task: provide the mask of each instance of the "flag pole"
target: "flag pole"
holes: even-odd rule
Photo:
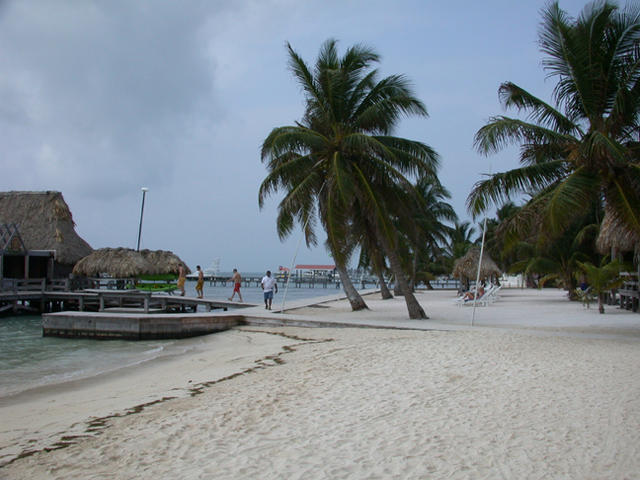
[[[478,291],[480,274],[482,262],[484,247],[486,230],[486,226],[487,218],[485,213],[481,246],[476,279],[474,299],[473,309],[472,313],[471,326],[474,326],[474,322],[477,303]]]
[[[478,267],[475,286],[473,309],[472,313],[471,326],[474,326],[475,315],[476,311],[479,286],[479,281],[483,256],[485,240],[487,219],[487,214],[485,209],[485,213],[483,225],[483,230],[481,244],[480,254],[478,263]],[[489,178],[491,175],[491,164],[489,167]]]

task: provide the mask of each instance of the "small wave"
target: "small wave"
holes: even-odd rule
[[[169,356],[182,355],[198,347],[187,343],[181,345],[179,340],[146,345],[150,347],[143,350],[137,350],[142,345],[123,342],[119,345],[106,345],[102,342],[96,342],[92,349],[85,346],[66,352],[59,352],[51,358],[25,364],[4,371],[0,370],[0,398],[14,396],[28,391],[75,381],[84,380],[114,373],[120,370],[131,368]]]

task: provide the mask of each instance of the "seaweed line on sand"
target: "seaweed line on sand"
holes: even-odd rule
[[[76,444],[83,439],[94,438],[102,433],[109,425],[109,420],[139,413],[148,407],[178,398],[174,396],[165,396],[160,399],[141,404],[128,408],[121,412],[93,419],[88,421],[85,435],[64,435],[52,445],[38,449],[24,450],[10,460],[0,465],[0,469],[18,460],[40,453],[46,453],[68,447]],[[222,382],[272,366],[281,365],[286,363],[281,357],[286,354],[296,351],[296,346],[332,342],[332,338],[318,340],[289,335],[283,332],[272,332],[260,330],[253,330],[243,329],[242,332],[257,333],[280,336],[300,342],[295,344],[282,346],[282,351],[274,355],[268,355],[255,361],[256,365],[236,373],[214,380],[196,384],[188,390],[191,397],[204,393],[205,389]]]

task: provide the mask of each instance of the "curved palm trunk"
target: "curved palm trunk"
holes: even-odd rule
[[[409,286],[412,292],[415,292],[416,277],[417,273],[418,263],[418,255],[417,250],[413,249],[416,250],[413,252],[412,261],[412,268],[411,277],[409,281]]]
[[[402,268],[400,260],[395,249],[391,248],[388,241],[384,236],[379,234],[378,236],[381,245],[385,251],[386,255],[389,260],[390,266],[396,278],[396,287],[404,297],[410,319],[427,319],[428,317],[410,289]]]
[[[376,269],[376,274],[379,282],[381,293],[382,300],[394,298],[390,291],[384,279],[384,277],[380,270]]]
[[[389,290],[387,283],[384,279],[383,272],[383,267],[385,263],[384,258],[380,253],[378,249],[372,254],[371,258],[376,275],[380,286],[381,294],[382,299],[384,300],[393,298],[393,296]]]
[[[352,311],[356,311],[368,308],[362,297],[358,292],[351,281],[346,270],[344,266],[340,265],[336,261],[336,270],[338,271],[344,291],[351,305]]]

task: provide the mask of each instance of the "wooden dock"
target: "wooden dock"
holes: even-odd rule
[[[245,308],[255,306],[252,304],[183,296],[161,294],[131,290],[121,290],[89,289],[74,292],[52,291],[32,291],[0,292],[0,313],[17,313],[21,312],[44,313],[64,311],[101,312],[115,308],[139,311],[146,313],[152,311],[175,312],[197,311],[198,306],[202,306],[207,312],[217,309],[227,310],[229,308]]]

